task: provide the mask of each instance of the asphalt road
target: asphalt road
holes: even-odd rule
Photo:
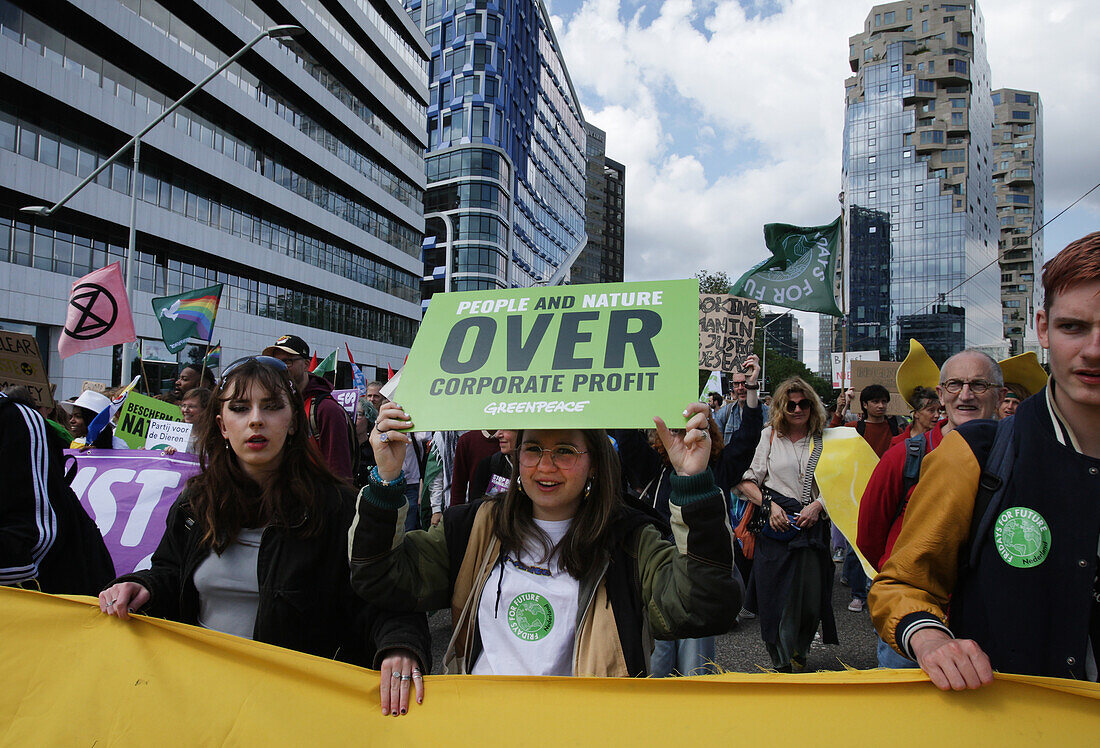
[[[840,583],[839,576],[840,564],[834,564],[835,568],[833,604],[838,630],[839,645],[814,644],[807,660],[807,671],[855,669],[868,669],[876,667],[876,635],[867,612],[854,613],[846,610],[851,599],[849,589]],[[716,659],[720,667],[729,672],[756,672],[770,668],[770,661],[760,636],[758,620],[744,620],[728,633],[718,637]],[[443,655],[450,637],[450,611],[439,611],[430,616],[429,622],[432,636],[433,660],[433,674],[442,673]]]

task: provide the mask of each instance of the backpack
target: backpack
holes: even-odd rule
[[[970,528],[967,554],[960,562],[960,571],[976,566],[981,547],[981,540],[987,533],[1002,504],[1006,483],[1011,474],[1015,456],[1011,448],[1014,426],[1014,415],[999,422],[993,444],[985,459],[979,481]],[[910,491],[919,480],[921,463],[927,451],[927,443],[924,434],[906,440],[906,458],[903,470],[903,498],[898,507],[894,521],[903,514],[909,499]]]
[[[359,474],[362,456],[358,444],[354,421],[345,409],[337,403],[340,411],[343,416],[347,432],[349,447],[351,455],[351,474],[353,478]],[[319,402],[327,398],[337,402],[328,393],[319,398],[311,396],[305,399],[304,403],[307,417],[311,440],[319,447],[319,423],[318,416]]]

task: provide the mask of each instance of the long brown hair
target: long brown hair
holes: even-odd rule
[[[605,429],[581,430],[594,471],[590,493],[583,500],[565,535],[557,546],[561,565],[575,579],[584,579],[595,565],[606,548],[607,537],[611,523],[622,505],[619,459]],[[545,532],[535,524],[532,512],[532,501],[523,490],[520,480],[520,462],[518,456],[513,461],[511,484],[503,499],[496,500],[493,508],[494,532],[501,543],[503,553],[518,553],[524,549],[528,540],[533,539],[543,546],[545,561],[556,552]],[[520,430],[516,439],[517,448],[523,441],[525,431]]]
[[[792,392],[796,392],[802,394],[804,398],[810,401],[812,405],[807,422],[808,435],[821,435],[827,422],[824,407],[815,390],[802,378],[795,376],[784,381],[776,388],[769,414],[769,424],[777,435],[787,435],[786,419],[786,407]]]
[[[324,520],[323,503],[327,487],[343,483],[328,467],[311,441],[302,399],[285,372],[254,358],[235,365],[215,388],[210,406],[206,408],[197,424],[201,472],[187,483],[190,505],[201,526],[202,542],[220,553],[238,536],[242,528],[274,524],[293,528],[306,537],[321,532]],[[284,444],[276,474],[265,490],[244,472],[230,444],[221,434],[216,419],[228,401],[243,394],[251,384],[257,386],[270,396],[284,396],[292,412],[291,428]]]

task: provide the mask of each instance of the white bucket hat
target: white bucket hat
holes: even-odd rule
[[[67,413],[71,415],[73,407],[81,407],[97,414],[109,406],[111,402],[110,399],[103,394],[90,390],[85,390],[74,402],[60,402],[58,405]]]

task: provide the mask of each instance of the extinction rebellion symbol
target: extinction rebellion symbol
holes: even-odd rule
[[[66,327],[64,331],[66,335],[79,340],[89,340],[97,338],[109,332],[115,323],[118,312],[118,305],[111,293],[104,287],[94,283],[83,283],[73,289],[69,304],[81,312],[73,328]]]
[[[548,600],[540,594],[534,593],[522,593],[514,598],[509,606],[507,617],[509,627],[515,636],[525,641],[536,641],[545,637],[553,627],[554,621],[554,611]]]

